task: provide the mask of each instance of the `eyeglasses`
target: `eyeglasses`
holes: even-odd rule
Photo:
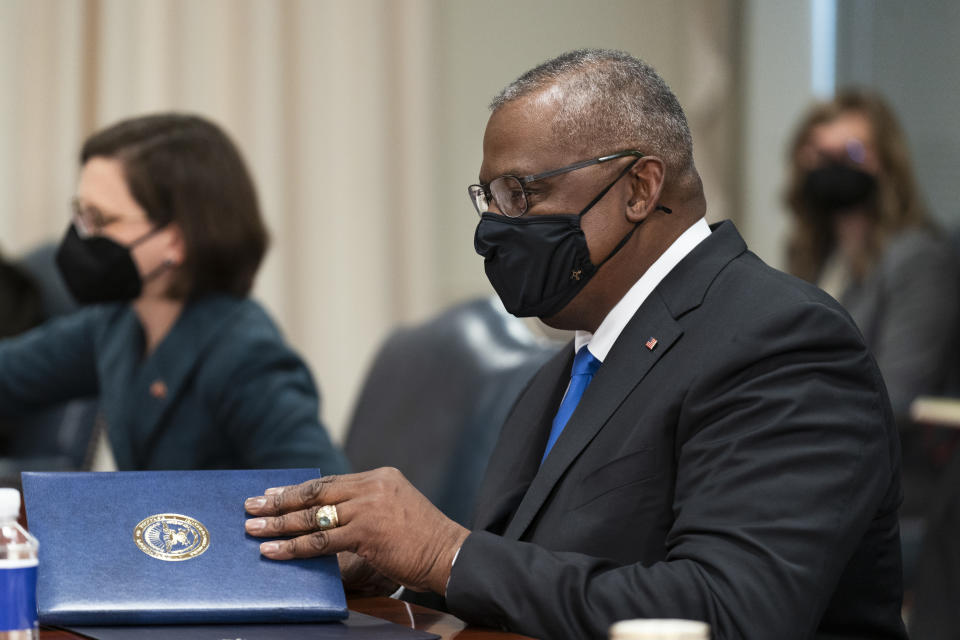
[[[863,141],[851,137],[844,143],[842,148],[835,146],[828,148],[819,147],[809,142],[801,148],[797,157],[799,164],[806,169],[810,169],[828,164],[842,164],[858,168],[862,167],[866,163],[869,153],[867,146]]]
[[[75,198],[70,202],[73,223],[76,227],[79,233],[84,236],[101,235],[104,228],[121,220],[121,216],[107,213],[94,206],[86,206],[81,203],[79,199]]]
[[[468,187],[468,193],[479,216],[489,211],[492,204],[496,206],[500,213],[509,217],[519,217],[525,214],[528,208],[527,194],[524,185],[534,182],[619,158],[628,157],[643,158],[643,154],[635,150],[626,150],[612,154],[578,162],[564,167],[533,175],[521,177],[509,175],[499,176],[487,184],[473,184]]]

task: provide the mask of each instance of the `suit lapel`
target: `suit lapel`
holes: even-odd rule
[[[619,337],[585,393],[557,442],[533,479],[504,534],[507,538],[519,539],[527,530],[553,490],[569,467],[609,420],[627,396],[648,374],[660,358],[666,357],[670,348],[683,334],[678,319],[701,304],[716,275],[732,260],[746,251],[746,246],[732,222],[724,221],[711,227],[711,234],[676,265],[641,306]],[[546,419],[551,421],[556,408],[555,404]],[[651,337],[657,343],[647,346]]]
[[[222,327],[231,318],[230,309],[236,307],[225,299],[211,298],[188,303],[170,332],[129,380],[118,420],[113,420],[110,425],[110,442],[127,440],[122,461],[118,451],[117,461],[120,468],[146,468],[149,462],[150,449],[165,425],[164,419],[188,385],[207,344],[219,335]]]
[[[506,538],[520,539],[565,471],[602,428],[627,396],[682,334],[682,330],[658,295],[654,292],[643,304],[617,340],[603,364],[597,372],[552,450],[534,477],[528,490],[504,534]],[[645,345],[651,337],[657,340],[652,349]]]
[[[133,310],[128,306],[117,312],[108,322],[104,340],[98,347],[102,352],[98,360],[98,373],[100,377],[101,389],[99,401],[101,411],[106,421],[109,440],[119,470],[132,468],[134,448],[132,434],[125,427],[127,411],[132,394],[131,383],[136,379],[143,342],[141,327]]]
[[[504,424],[484,477],[474,515],[474,528],[488,530],[501,535],[537,472],[541,456],[545,446],[553,416],[558,407],[568,379],[574,353],[571,342],[553,357],[537,372]]]

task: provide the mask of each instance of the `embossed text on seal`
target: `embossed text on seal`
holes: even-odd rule
[[[167,561],[178,561],[187,560],[198,556],[205,552],[210,543],[209,532],[198,520],[182,514],[164,513],[150,516],[138,523],[134,530],[134,540],[140,550],[152,557]]]

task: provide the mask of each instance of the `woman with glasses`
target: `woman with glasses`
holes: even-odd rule
[[[302,359],[287,345],[266,312],[248,296],[268,242],[252,181],[235,146],[215,124],[193,115],[161,114],[125,120],[96,133],[84,143],[72,221],[55,257],[62,276],[83,309],[0,344],[0,415],[12,416],[76,397],[97,396],[100,410],[99,468],[170,469],[279,467],[319,467],[323,473],[339,473],[347,467],[319,421],[319,401],[315,384]]]

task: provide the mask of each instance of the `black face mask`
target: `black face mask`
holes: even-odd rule
[[[809,171],[804,178],[801,190],[803,201],[814,211],[826,214],[831,214],[841,210],[871,204],[877,190],[876,176],[845,164],[830,164]]]
[[[596,272],[625,245],[640,223],[635,224],[611,252],[598,266],[591,262],[586,239],[580,225],[582,217],[634,166],[633,162],[592,200],[579,214],[535,215],[512,217],[487,212],[483,214],[475,232],[475,250],[483,257],[486,275],[509,313],[522,317],[536,316],[544,318],[552,316],[564,308],[586,285]],[[665,207],[657,207],[669,212]]]
[[[75,226],[71,224],[58,249],[56,259],[59,270],[74,298],[81,304],[128,301],[138,297],[142,289],[142,281],[130,250],[158,232],[162,227],[154,228],[128,246],[124,246],[105,236],[97,235],[81,238]],[[162,264],[151,276],[164,269]]]

